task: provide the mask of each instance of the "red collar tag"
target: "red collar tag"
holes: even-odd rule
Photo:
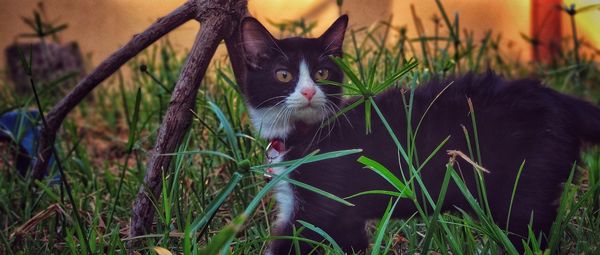
[[[269,147],[275,150],[280,153],[283,153],[285,150],[285,146],[282,140],[280,139],[272,139],[270,142],[270,143]]]
[[[266,149],[266,153],[267,161],[268,163],[272,163],[274,159],[278,157],[283,153],[285,152],[285,146],[282,140],[280,139],[272,139],[268,145]],[[271,181],[269,180],[273,177],[269,174],[274,174],[274,169],[272,168],[268,168],[265,175],[266,181]]]
[[[274,159],[278,157],[283,153],[285,152],[285,146],[282,140],[278,139],[272,139],[266,149],[266,154],[267,158],[270,164],[273,159]]]

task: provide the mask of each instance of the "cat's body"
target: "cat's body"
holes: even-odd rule
[[[507,218],[512,191],[520,165],[526,161],[517,188],[510,219],[510,232],[527,237],[527,226],[533,211],[534,231],[547,233],[555,218],[562,184],[567,178],[573,165],[578,159],[582,133],[578,130],[581,116],[568,108],[568,98],[529,80],[507,82],[492,74],[482,76],[468,76],[457,80],[441,94],[425,116],[416,136],[416,149],[420,162],[426,159],[447,136],[451,136],[447,143],[427,164],[420,174],[432,198],[436,202],[450,156],[446,154],[446,150],[457,150],[468,154],[467,142],[462,127],[467,127],[473,150],[475,145],[467,98],[471,98],[475,109],[482,165],[491,172],[484,174],[491,211],[498,225],[503,228]],[[309,222],[323,229],[348,251],[352,248],[359,250],[366,248],[368,243],[364,231],[366,220],[379,218],[383,215],[390,197],[383,195],[366,195],[348,200],[357,206],[349,207],[310,191],[293,187],[293,205],[287,204],[291,195],[278,195],[279,203],[286,207],[293,206],[292,215],[286,216],[286,222],[278,226],[276,235],[290,235],[292,229],[288,229],[297,219]],[[317,130],[311,129],[292,132],[284,142],[289,150],[284,156],[286,160],[297,159],[316,149],[325,152],[355,148],[363,148],[363,154],[392,170],[400,178],[401,168],[405,176],[409,176],[407,165],[397,151],[396,146],[380,120],[376,117],[372,118],[372,133],[365,136],[364,111],[357,109],[346,114],[348,119],[340,119],[338,124],[327,135],[307,146]],[[341,197],[346,197],[369,190],[395,190],[388,182],[356,161],[357,156],[348,156],[304,165],[290,173],[290,178],[312,185]],[[406,146],[406,115],[400,90],[391,90],[377,97],[376,102],[402,144]],[[415,127],[432,100],[448,83],[435,82],[415,90],[411,126]],[[471,207],[456,186],[451,182],[446,195],[443,210],[450,210],[456,207],[469,211]],[[460,172],[473,195],[477,194],[472,165],[462,160],[458,160],[454,167]],[[408,199],[403,199],[398,205],[393,217],[407,218],[416,212],[415,204]],[[287,253],[289,243],[275,240],[275,254]],[[304,236],[321,241],[321,236],[308,232]],[[590,113],[600,117],[600,111],[594,109]],[[418,190],[416,198],[423,198]],[[600,141],[597,133],[594,141]],[[519,240],[518,236],[513,236],[512,240]],[[281,193],[290,192],[284,188]]]
[[[475,150],[473,126],[467,99],[471,100],[475,111],[477,132],[482,166],[491,172],[484,174],[490,209],[497,224],[503,228],[507,218],[512,191],[519,168],[525,162],[513,202],[509,230],[514,244],[520,247],[520,238],[526,237],[528,224],[533,217],[533,231],[547,234],[555,217],[562,184],[567,178],[574,164],[579,158],[579,151],[582,141],[600,142],[600,110],[589,104],[553,91],[532,80],[506,81],[492,73],[481,75],[468,75],[462,78],[431,82],[415,90],[410,124],[414,129],[423,117],[414,142],[420,164],[449,136],[449,140],[421,171],[422,179],[432,199],[437,200],[449,158],[445,150],[456,150],[469,154],[463,126],[470,136],[471,146]],[[254,125],[264,138],[284,141],[285,149],[275,161],[298,159],[317,149],[324,152],[356,148],[364,149],[362,154],[384,165],[399,178],[410,175],[407,165],[380,119],[372,112],[372,133],[365,134],[364,108],[360,107],[337,119],[335,124],[320,129],[322,121],[346,103],[331,95],[339,92],[339,88],[318,84],[318,78],[327,69],[329,80],[341,81],[343,76],[329,59],[320,59],[319,54],[334,45],[336,50],[327,55],[339,55],[347,19],[343,16],[319,39],[296,38],[279,41],[272,39],[263,40],[264,45],[245,45],[250,69],[246,86],[244,90]],[[324,230],[347,252],[364,250],[369,247],[364,222],[382,217],[391,196],[385,195],[366,195],[348,199],[356,206],[350,207],[310,191],[282,182],[277,185],[276,196],[279,206],[278,220],[273,234],[279,236],[291,236],[298,220],[306,221]],[[291,172],[289,177],[345,198],[369,190],[396,190],[388,182],[356,161],[356,155],[337,158],[303,165]],[[403,96],[407,99],[410,92],[393,89],[375,97],[375,101],[403,146],[407,144],[407,111]],[[472,208],[452,181],[443,204],[444,211],[459,208],[468,211]],[[245,42],[256,43],[266,31],[255,19],[242,23],[242,33]],[[464,179],[472,194],[477,194],[473,166],[458,157],[454,166]],[[392,215],[399,218],[409,217],[416,212],[414,202],[403,198]],[[275,254],[288,254],[291,248],[291,240],[281,239],[272,242],[269,252]],[[301,236],[320,242],[324,237],[306,229]],[[307,244],[301,243],[302,252],[308,252],[312,248]],[[421,191],[416,184],[416,198],[421,199]],[[272,62],[260,64],[263,58],[272,58]],[[273,50],[272,55],[258,53]],[[283,169],[275,169],[274,173],[280,173]]]

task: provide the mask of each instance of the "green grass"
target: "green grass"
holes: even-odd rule
[[[57,154],[71,189],[72,201],[64,184],[50,184],[50,178],[36,182],[28,176],[20,176],[12,164],[0,164],[0,254],[7,254],[125,254],[131,205],[143,180],[147,154],[154,144],[157,132],[186,53],[173,47],[168,41],[163,41],[129,62],[130,75],[116,74],[93,93],[93,100],[86,100],[67,118],[57,138]],[[153,198],[156,214],[154,232],[135,238],[144,241],[134,250],[152,255],[162,247],[175,253],[192,254],[257,254],[265,251],[276,205],[268,193],[277,180],[293,181],[279,175],[270,183],[264,183],[264,150],[266,142],[256,137],[251,127],[240,92],[226,58],[219,58],[213,62],[197,99],[194,123],[176,153],[170,171],[164,176],[160,198]],[[461,33],[463,28],[458,26],[459,15],[449,18],[440,2],[440,23],[446,26],[434,34],[408,38],[404,27],[394,27],[385,22],[348,32],[345,57],[336,60],[346,74],[346,83],[340,84],[347,94],[362,98],[341,112],[365,104],[367,128],[373,117],[387,122],[373,99],[380,92],[395,86],[414,88],[432,77],[484,71],[488,67],[509,78],[540,76],[547,85],[566,93],[579,95],[593,102],[599,102],[600,73],[593,56],[575,52],[573,40],[565,40],[564,51],[555,63],[547,65],[517,62],[505,54],[501,37],[491,31],[478,41],[471,33]],[[315,152],[302,159],[286,163],[290,172],[300,164],[350,154],[372,171],[376,171],[397,189],[392,191],[375,190],[364,193],[386,193],[391,199],[385,214],[369,227],[373,236],[368,254],[410,253],[469,254],[515,254],[514,248],[507,238],[507,233],[492,221],[486,200],[485,175],[474,169],[480,177],[477,193],[471,194],[450,164],[444,167],[446,173],[439,197],[432,197],[425,188],[418,197],[413,190],[424,187],[419,173],[448,140],[439,141],[439,147],[418,159],[414,142],[421,123],[407,127],[408,144],[401,144],[391,129],[387,129],[398,150],[399,158],[409,166],[409,176],[392,176],[393,171],[361,155],[359,149],[323,154]],[[540,251],[538,237],[532,234],[527,241],[527,254],[558,253],[588,254],[599,253],[600,227],[600,150],[592,148],[583,153],[581,162],[574,166],[572,178],[566,183],[557,220],[549,236],[550,250]],[[15,107],[37,108],[34,97],[15,94],[6,78],[0,76],[0,111]],[[440,210],[446,189],[452,183],[456,184],[469,203],[474,214],[444,212]],[[327,233],[307,221],[296,232],[314,230],[323,237],[323,242],[311,242],[330,254],[340,254],[339,246]],[[478,164],[488,155],[480,155],[476,124],[476,113],[472,108],[472,133],[464,132],[470,148],[465,154]],[[417,212],[408,219],[393,220],[390,213],[401,198],[414,201]],[[297,22],[280,26],[282,34],[307,34],[314,25]],[[40,94],[40,104],[46,113],[56,99],[43,91],[44,84],[36,84]],[[306,184],[294,182],[298,186],[351,206],[346,200]],[[407,93],[404,98],[408,119],[412,113],[413,93]],[[298,236],[288,237],[296,244],[305,240]],[[7,162],[11,155],[3,153],[1,162]],[[53,167],[51,177],[60,171]]]

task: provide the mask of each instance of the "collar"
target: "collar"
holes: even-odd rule
[[[276,138],[272,139],[271,139],[266,149],[267,153],[272,150],[273,150],[279,154],[284,152],[285,150],[285,145],[282,139]]]
[[[266,148],[266,153],[267,163],[272,163],[272,161],[286,151],[285,145],[282,139],[277,138],[271,139]],[[270,181],[273,177],[269,174],[273,174],[273,169],[271,168],[267,168],[266,171],[265,177],[266,181]]]

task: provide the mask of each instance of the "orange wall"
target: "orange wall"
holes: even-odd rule
[[[63,22],[69,23],[69,28],[61,34],[61,40],[66,41],[77,40],[82,50],[93,55],[92,62],[94,66],[116,49],[125,43],[136,33],[140,32],[158,17],[162,16],[181,4],[183,0],[53,0],[45,2],[48,15]],[[459,13],[461,27],[472,29],[479,38],[490,28],[495,32],[502,32],[505,42],[512,41],[515,46],[511,54],[516,57],[529,58],[529,49],[518,33],[529,33],[529,0],[444,0],[444,4],[449,15]],[[378,20],[386,19],[392,15],[394,25],[406,24],[411,36],[416,34],[410,10],[410,4],[414,4],[417,12],[423,21],[428,35],[433,33],[431,18],[438,10],[434,0],[345,0],[343,12],[350,14],[351,26],[355,28],[371,25]],[[320,34],[339,14],[334,0],[249,0],[250,12],[264,22],[268,18],[276,21],[297,19],[303,17],[309,20],[319,20],[318,26],[315,30],[316,35]],[[20,20],[20,16],[31,16],[32,10],[38,1],[30,0],[0,0],[0,49],[4,48],[15,41],[18,34],[28,30],[25,24]],[[600,23],[600,10],[578,16],[580,33],[590,39],[595,46],[600,48],[600,34],[593,29]],[[176,47],[189,48],[199,27],[197,23],[192,21],[172,32],[169,37]],[[582,6],[600,1],[580,0],[574,2]],[[4,51],[0,50],[0,68],[4,68]],[[564,29],[565,33],[570,33],[570,29]]]

